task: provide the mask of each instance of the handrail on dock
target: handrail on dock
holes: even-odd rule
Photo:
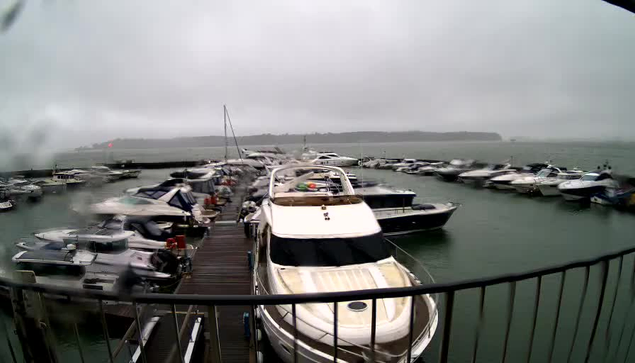
[[[631,308],[635,299],[632,293],[635,280],[635,258],[632,263],[632,275],[629,282],[622,278],[626,257],[635,256],[635,246],[615,252],[519,273],[502,274],[497,276],[444,283],[427,283],[411,287],[290,295],[217,295],[171,294],[136,294],[126,295],[109,292],[81,290],[17,282],[0,277],[0,285],[11,289],[99,301],[131,302],[135,304],[165,304],[169,306],[198,306],[203,311],[224,306],[242,306],[254,308],[260,305],[290,305],[293,312],[297,304],[342,302],[360,300],[376,300],[431,294],[444,294],[445,298],[439,312],[443,332],[436,337],[440,339],[439,362],[447,362],[452,351],[450,344],[455,298],[460,291],[477,289],[479,293],[479,319],[474,338],[475,343],[471,358],[476,359],[481,331],[484,327],[485,293],[488,288],[501,285],[509,286],[505,295],[507,308],[506,318],[500,328],[504,333],[502,362],[511,354],[508,350],[515,306],[528,301],[533,301],[532,327],[527,354],[531,357],[541,298],[546,288],[543,282],[550,276],[559,276],[558,289],[554,290],[557,297],[557,313],[550,338],[550,361],[554,354],[559,322],[565,284],[580,283],[582,293],[579,299],[572,342],[568,350],[567,362],[575,355],[574,347],[584,350],[583,361],[589,361],[592,355],[600,351],[608,358],[617,358],[622,352],[627,359],[630,353],[631,341],[635,335],[635,326],[628,341],[624,341],[626,327],[631,309],[627,309],[622,320],[615,318],[615,307],[621,290],[628,290]],[[533,299],[516,300],[521,284],[527,281],[536,281]],[[617,324],[619,333],[610,335],[619,338],[603,340],[597,338],[600,322],[608,335],[612,324]],[[598,289],[589,289],[591,267],[601,265]],[[580,324],[584,308],[591,309],[591,324]],[[598,294],[594,304],[585,304],[592,290]],[[612,261],[620,261],[616,274],[609,274]],[[175,320],[176,334],[180,339],[183,335],[183,328]],[[576,280],[573,270],[584,270],[584,278]],[[584,344],[576,343],[579,338],[588,336]],[[219,350],[223,339],[217,339]],[[219,337],[223,334],[222,329],[217,329]],[[602,343],[602,351],[595,347]],[[612,291],[608,294],[609,286],[614,286]],[[587,329],[583,336],[581,328]],[[622,349],[627,343],[629,348]]]

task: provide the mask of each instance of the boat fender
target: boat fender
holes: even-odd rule
[[[177,246],[176,242],[174,238],[168,238],[166,241],[166,249],[172,249],[176,247]]]

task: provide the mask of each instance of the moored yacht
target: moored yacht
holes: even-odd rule
[[[191,188],[186,186],[180,186],[168,187],[159,186],[138,189],[135,194],[106,199],[105,201],[91,205],[88,210],[93,214],[109,217],[116,215],[122,215],[142,217],[152,217],[154,221],[171,222],[175,223],[175,227],[185,228],[193,232],[204,232],[210,224],[210,220],[204,214],[202,209],[191,192]]]
[[[124,178],[124,172],[111,170],[109,167],[103,165],[94,166],[90,167],[90,171],[95,175],[103,177],[106,182],[113,182]]]
[[[436,171],[444,166],[445,162],[432,162],[434,163],[430,163],[426,166],[421,166],[416,169],[408,173],[426,176],[431,176],[435,175]]]
[[[53,250],[21,251],[12,257],[12,261],[16,264],[16,269],[24,271],[32,271],[35,276],[36,283],[53,286],[69,287],[82,289],[108,291],[112,291],[116,288],[119,278],[117,274],[106,272],[96,272],[88,270],[94,266],[96,255],[92,253],[71,249],[69,250]]]
[[[459,174],[459,179],[465,183],[473,183],[482,185],[491,178],[511,173],[516,172],[516,169],[511,168],[511,164],[491,164],[483,168],[469,171]]]
[[[359,159],[345,156],[341,156],[336,153],[329,152],[327,153],[320,153],[316,155],[314,159],[310,160],[310,163],[317,165],[321,165],[341,167],[347,167],[354,166],[358,164],[358,160]]]
[[[143,250],[154,250],[165,249],[167,239],[173,237],[171,230],[171,224],[160,225],[148,217],[136,217],[116,216],[100,223],[94,226],[82,229],[72,228],[64,228],[52,229],[35,233],[34,236],[40,240],[44,241],[61,243],[68,240],[87,239],[106,242],[127,239],[129,248]],[[21,242],[17,246],[24,249],[30,249],[28,243]]]
[[[87,256],[86,253],[94,254],[95,258],[91,260],[92,264],[91,271],[96,272],[117,274],[129,268],[137,275],[145,279],[159,281],[167,281],[177,277],[191,266],[188,257],[180,258],[168,251],[163,250],[148,252],[130,249],[128,245],[128,238],[133,232],[127,232],[120,235],[115,238],[104,236],[77,235],[73,238],[66,239],[62,242],[43,242],[31,244],[18,243],[17,248],[29,251],[51,251],[72,252],[76,250]]]
[[[534,193],[538,191],[537,184],[547,178],[556,177],[559,173],[563,173],[567,169],[553,166],[552,164],[545,168],[540,171],[535,175],[530,175],[516,179],[509,184],[519,193],[524,194],[529,194]]]
[[[580,179],[576,180],[566,181],[558,186],[558,190],[565,200],[572,201],[589,201],[593,195],[604,193],[608,189],[615,189],[619,188],[619,183],[614,179],[610,170],[604,170],[602,171],[592,172],[584,174]]]
[[[445,181],[455,181],[458,179],[459,175],[468,171],[475,169],[476,165],[474,160],[469,160],[455,159],[450,162],[448,166],[442,168],[438,168],[435,172],[438,177]]]
[[[12,200],[2,196],[2,192],[0,189],[0,212],[7,212],[13,210],[15,206],[15,202]]]
[[[408,167],[410,167],[418,162],[417,159],[409,158],[405,158],[400,162],[392,164],[391,166],[394,171],[396,171],[401,168]]]
[[[489,180],[489,184],[495,188],[501,190],[515,190],[511,183],[516,180],[534,175],[541,170],[549,166],[548,164],[542,163],[534,163],[523,166],[523,168],[517,171],[494,177]]]
[[[536,185],[537,189],[539,190],[541,195],[546,196],[559,196],[560,194],[558,186],[564,182],[571,180],[575,180],[579,179],[585,174],[582,170],[574,169],[570,171],[564,171],[560,173],[555,176],[550,176],[544,179],[537,182]]]
[[[340,168],[322,167],[339,174],[342,190],[330,190],[300,191],[297,187],[310,178],[313,172],[319,173],[322,169],[303,168],[308,173],[284,184],[276,184],[276,173],[288,171],[290,167],[273,170],[269,188],[269,198],[262,203],[257,243],[254,249],[257,263],[253,291],[257,295],[280,294],[296,294],[413,286],[420,283],[411,273],[391,256],[379,226],[371,210],[355,192],[344,172]],[[408,350],[412,347],[412,359],[418,358],[431,341],[439,320],[434,298],[429,295],[376,300],[375,345],[371,351],[371,332],[372,317],[370,300],[338,303],[338,320],[334,320],[332,303],[301,304],[296,306],[297,331],[295,340],[291,307],[287,305],[269,306],[257,306],[262,325],[281,361],[292,362],[294,356],[301,357],[302,361],[333,362],[333,332],[336,325],[338,340],[338,362],[355,362],[371,359],[374,349],[376,361],[391,362],[404,362]],[[409,333],[410,309],[412,303],[415,309],[412,340],[410,345]]]
[[[87,184],[86,180],[80,179],[77,177],[77,173],[72,171],[58,171],[53,174],[52,180],[56,182],[60,182],[66,184],[67,189],[72,189],[81,187]]]
[[[36,185],[25,179],[19,178],[11,178],[4,182],[0,182],[0,186],[4,189],[4,194],[12,199],[17,200],[38,200],[43,196],[43,191],[41,187]]]

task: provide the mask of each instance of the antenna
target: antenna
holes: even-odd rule
[[[361,181],[360,185],[363,189],[364,187],[364,168],[363,166],[364,160],[363,145],[360,141],[360,146],[361,162],[359,166],[360,168],[360,173]],[[365,200],[364,195],[362,192],[362,199]]]
[[[224,121],[224,128],[225,148],[225,155],[224,157],[226,163],[228,159],[228,149],[227,130],[227,109],[225,105],[223,105],[223,109],[224,117],[223,115]]]

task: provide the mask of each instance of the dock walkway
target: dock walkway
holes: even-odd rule
[[[245,192],[245,186],[236,190],[231,202],[226,204],[211,230],[208,237],[204,238],[202,245],[198,249],[194,258],[192,275],[183,280],[176,293],[181,294],[232,295],[251,294],[251,279],[248,262],[248,251],[252,249],[253,240],[244,236],[243,224],[231,222],[237,220],[238,215]],[[249,307],[233,306],[217,306],[222,362],[227,363],[238,362],[242,363],[250,361],[250,341],[244,335],[243,314],[249,311]],[[175,339],[173,323],[158,325],[146,347],[149,362],[162,362],[166,360]],[[187,305],[176,308],[180,311],[188,310]],[[201,307],[200,312],[207,312],[207,308]]]

